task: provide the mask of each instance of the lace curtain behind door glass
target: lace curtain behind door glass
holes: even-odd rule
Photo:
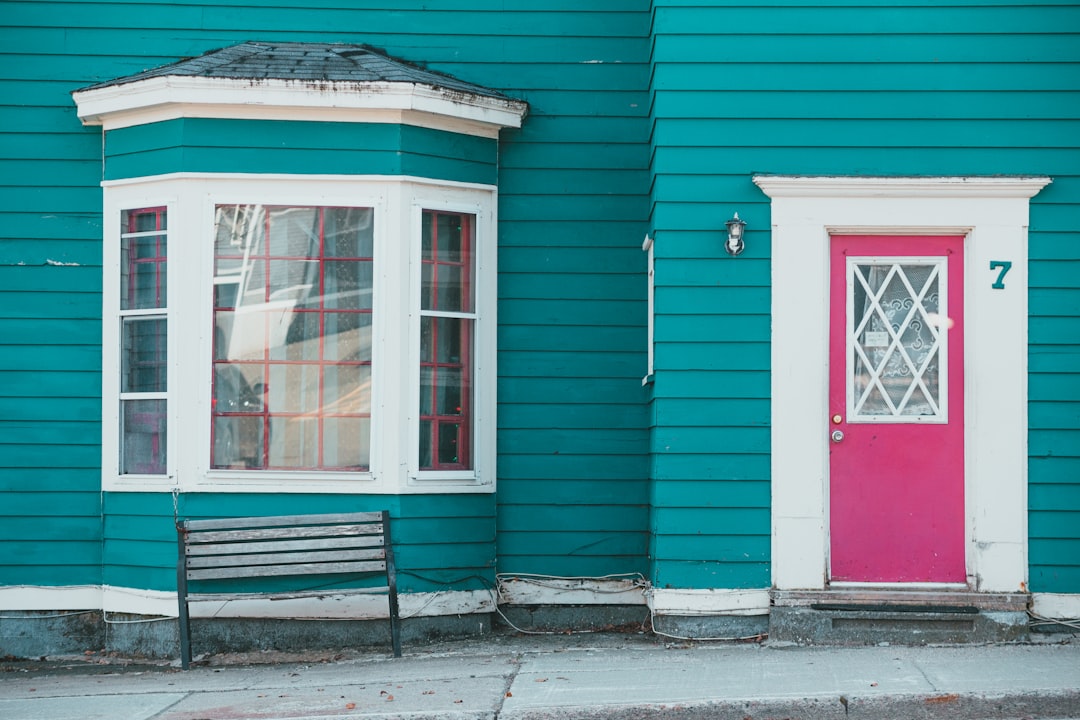
[[[936,263],[857,263],[852,266],[854,276],[851,320],[853,364],[853,416],[882,417],[941,416],[940,376],[942,345],[945,336],[940,327],[940,265]]]

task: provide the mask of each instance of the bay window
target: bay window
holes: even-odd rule
[[[103,486],[115,490],[183,489],[264,492],[491,492],[494,472],[495,195],[492,187],[401,178],[218,176],[168,175],[106,184],[106,205],[105,308],[118,330],[104,338],[105,394]],[[120,412],[108,412],[110,396]]]

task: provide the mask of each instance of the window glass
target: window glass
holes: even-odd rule
[[[472,361],[474,328],[476,321],[472,278],[475,272],[473,251],[475,216],[461,213],[424,211],[421,238],[421,271],[419,465],[421,470],[459,470],[472,468]]]
[[[473,291],[471,277],[473,272],[472,239],[473,216],[464,214],[424,212],[422,239],[422,310],[464,312],[473,312]]]
[[[164,318],[157,316],[122,317],[121,393],[153,392],[166,392],[167,366],[166,362],[167,322]]]
[[[120,415],[121,419],[119,469],[121,474],[166,474],[167,376],[167,211],[160,207],[124,211],[121,215],[120,252]]]
[[[886,416],[893,418],[943,416],[940,375],[942,355],[946,349],[948,334],[939,330],[944,262],[898,262],[882,259],[872,263],[849,262],[851,302],[854,312],[848,341],[852,376],[849,385],[849,414],[853,419]]]
[[[147,400],[121,400],[121,473],[126,474],[166,474],[166,409],[167,401],[163,399],[151,399]]]
[[[370,455],[372,290],[373,286],[373,209],[365,208],[229,205],[216,207],[214,278],[214,366],[212,467],[246,469],[368,469]]]

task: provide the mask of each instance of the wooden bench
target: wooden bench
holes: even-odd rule
[[[191,638],[189,604],[193,599],[214,601],[261,598],[278,599],[364,593],[387,593],[394,657],[401,657],[397,589],[388,511],[373,512],[265,517],[245,517],[205,520],[186,520],[177,523],[178,547],[177,583],[182,667],[187,670],[191,661]],[[375,575],[385,577],[385,586],[327,590],[317,582],[305,585],[307,589],[254,591],[235,580],[262,578],[312,578],[336,574],[340,581]],[[189,581],[200,582],[199,592],[188,592]]]

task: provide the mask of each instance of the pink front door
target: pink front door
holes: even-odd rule
[[[830,581],[918,583],[963,583],[966,579],[964,531],[963,236],[872,236],[834,235],[831,240],[829,437],[822,440],[830,445]]]

